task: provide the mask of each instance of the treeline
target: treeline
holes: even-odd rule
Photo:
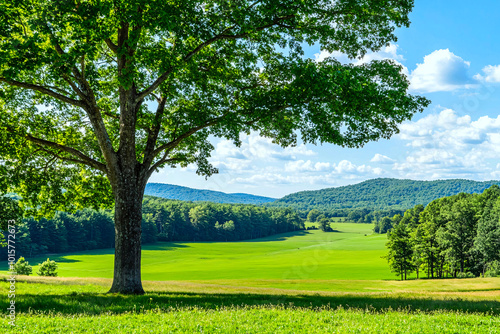
[[[379,210],[375,210],[369,209],[363,208],[365,209],[355,209],[349,210],[345,209],[341,210],[334,210],[333,212],[323,211],[313,209],[306,213],[302,212],[299,212],[300,217],[310,222],[316,222],[323,218],[336,218],[341,217],[341,221],[352,223],[377,224],[382,219],[387,216],[391,217],[397,214],[402,215],[404,212],[404,210],[395,209]]]
[[[404,280],[410,274],[416,272],[417,278],[423,274],[430,278],[493,276],[500,275],[500,188],[495,184],[481,194],[460,194],[435,200],[425,207],[418,205],[411,209],[406,211],[403,216],[397,215],[391,218],[385,217],[378,223],[378,232],[388,231],[388,239],[387,246],[389,251],[387,258],[392,270]]]
[[[304,224],[297,212],[289,208],[270,208],[254,205],[207,203],[199,203],[172,201],[151,197],[147,197],[144,201],[144,219],[149,229],[154,229],[158,240],[167,241],[232,241],[258,238],[280,233],[304,229]]]
[[[114,248],[114,225],[111,211],[97,211],[89,209],[85,209],[72,214],[61,212],[57,212],[52,219],[44,219],[36,220],[32,218],[24,219],[16,223],[16,232],[15,247],[16,257],[22,256],[28,258],[43,255],[49,253],[57,253],[81,251],[104,248]],[[3,260],[7,258],[7,248],[0,248],[0,256]]]
[[[448,180],[424,181],[378,178],[347,186],[310,191],[304,191],[291,194],[271,203],[265,204],[271,206],[286,206],[302,211],[308,212],[313,209],[319,210],[326,215],[347,215],[340,210],[366,209],[375,210],[385,210],[389,209],[406,210],[418,204],[426,205],[435,199],[460,193],[481,193],[492,185],[500,181],[492,181],[480,182],[460,179]]]
[[[199,203],[172,201],[150,197],[146,197],[143,204],[142,243],[150,243],[158,241],[232,241],[258,238],[280,233],[304,229],[303,221],[296,212],[288,208],[269,208],[253,205],[220,204],[212,203]],[[114,247],[114,232],[113,213],[109,211],[97,211],[89,209],[85,209],[72,214],[59,212],[51,219],[24,219],[16,224],[16,252],[17,256],[32,257],[49,253],[61,253]],[[4,246],[1,250],[0,256],[3,260],[7,258],[7,250]]]

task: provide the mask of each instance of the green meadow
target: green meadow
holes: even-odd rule
[[[292,232],[255,240],[238,242],[167,242],[144,245],[142,253],[142,280],[292,280],[324,280],[337,279],[359,280],[394,279],[395,275],[391,273],[385,259],[380,258],[386,253],[385,246],[386,236],[372,233],[373,225],[336,223],[331,225],[335,232],[326,233],[318,230]],[[50,256],[59,263],[59,277],[93,277],[112,278],[114,250],[109,249]],[[34,258],[29,260],[32,265],[42,262],[46,258]]]
[[[500,333],[500,278],[451,279],[433,280],[427,279],[400,281],[390,272],[384,259],[386,236],[373,234],[371,225],[336,223],[331,225],[335,232],[325,233],[317,230],[301,231],[250,241],[220,243],[200,242],[157,243],[143,246],[143,282],[146,294],[142,296],[126,296],[106,293],[111,284],[113,261],[113,250],[105,250],[49,256],[59,262],[59,277],[18,276],[16,287],[16,327],[12,329],[5,319],[0,326],[2,332],[23,333],[254,333]],[[8,284],[4,275],[0,284],[2,303],[7,306]],[[43,258],[28,259],[33,264],[41,262]]]

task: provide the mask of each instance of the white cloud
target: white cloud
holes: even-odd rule
[[[384,164],[391,164],[395,162],[395,160],[388,157],[384,155],[376,153],[378,154],[373,155],[375,156],[369,161],[372,162]]]
[[[332,57],[336,59],[340,62],[344,64],[352,63],[355,65],[359,65],[370,62],[374,60],[379,60],[390,59],[401,65],[401,62],[405,60],[403,56],[398,53],[399,45],[390,43],[391,44],[383,48],[377,52],[369,52],[363,57],[359,59],[351,59],[346,55],[342,53],[337,51],[330,53],[328,51],[322,50],[321,52],[314,55],[317,62],[321,62],[328,57]],[[403,73],[408,74],[408,69],[403,66]]]
[[[262,137],[255,133],[248,135],[240,135],[241,147],[236,147],[230,140],[222,140],[216,144],[215,149],[212,155],[212,160],[240,159],[243,160],[267,159],[276,160],[293,160],[300,156],[312,156],[317,154],[308,148],[303,144],[293,147],[283,148],[276,144],[272,143],[271,139]]]
[[[470,66],[470,62],[464,60],[460,57],[454,54],[447,49],[442,49],[435,51],[424,57],[424,62],[417,65],[416,69],[411,72],[410,77],[411,84],[410,89],[422,92],[427,92],[450,91],[461,88],[469,88],[473,87],[475,82],[473,78],[469,76],[468,71]]]
[[[483,76],[480,74],[475,75],[474,78],[481,81],[496,83],[500,82],[500,65],[492,66],[494,65],[489,65],[485,67],[481,70],[484,72],[485,76]]]
[[[303,160],[299,160],[295,161],[291,161],[286,163],[285,166],[285,171],[288,172],[318,172],[325,171],[331,169],[331,164],[327,162],[318,162],[314,163],[310,160],[305,161]]]
[[[403,177],[416,178],[436,178],[461,177],[479,179],[490,179],[495,171],[490,167],[489,160],[500,160],[500,116],[493,118],[483,116],[474,121],[469,115],[459,116],[454,110],[446,109],[437,114],[430,115],[414,122],[408,122],[402,125],[400,134],[396,137],[405,141],[410,149],[404,162],[394,163],[394,170],[401,172]]]

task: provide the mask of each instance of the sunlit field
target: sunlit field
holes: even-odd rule
[[[193,242],[159,243],[143,246],[143,283],[146,294],[142,296],[125,296],[106,293],[112,284],[113,250],[100,250],[52,256],[59,264],[59,277],[17,276],[16,289],[16,333],[90,332],[95,333],[164,333],[388,333],[496,333],[500,331],[500,278],[451,279],[433,280],[428,279],[400,281],[390,272],[384,259],[386,236],[373,234],[371,225],[342,223],[333,223],[334,232],[327,233],[316,230],[302,231],[249,241],[235,242]],[[7,302],[7,276],[2,276],[0,286],[3,302]],[[0,327],[5,331],[12,331],[5,320]],[[35,265],[45,258],[35,258],[28,260]]]
[[[386,261],[381,258],[386,252],[385,248],[386,236],[372,233],[373,226],[364,224],[336,223],[331,225],[335,232],[326,233],[318,230],[300,231],[281,234],[265,238],[239,242],[167,242],[144,245],[142,255],[142,279],[147,280],[305,280],[330,280],[335,279],[346,280],[380,280],[397,278],[390,271]],[[49,256],[59,263],[59,277],[93,277],[112,278],[114,250],[108,249]],[[29,260],[33,265],[41,262],[47,258],[34,258]]]

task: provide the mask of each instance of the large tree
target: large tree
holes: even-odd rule
[[[69,210],[84,206],[108,206],[114,203],[116,237],[114,275],[111,292],[143,293],[141,281],[141,205],[147,179],[159,168],[197,164],[199,174],[209,176],[217,171],[207,160],[213,147],[208,139],[215,137],[226,138],[240,144],[239,134],[255,131],[283,146],[296,145],[298,134],[305,143],[328,143],[357,148],[369,141],[388,137],[397,132],[397,125],[425,107],[428,100],[407,94],[408,82],[400,66],[391,61],[375,61],[359,66],[343,64],[331,57],[319,62],[304,57],[303,46],[315,44],[330,52],[340,51],[353,58],[378,50],[396,39],[394,32],[397,27],[408,26],[413,0],[258,0],[244,1],[80,0],[0,0],[0,151],[4,191],[14,191],[20,195],[28,214],[49,214],[57,210]]]

